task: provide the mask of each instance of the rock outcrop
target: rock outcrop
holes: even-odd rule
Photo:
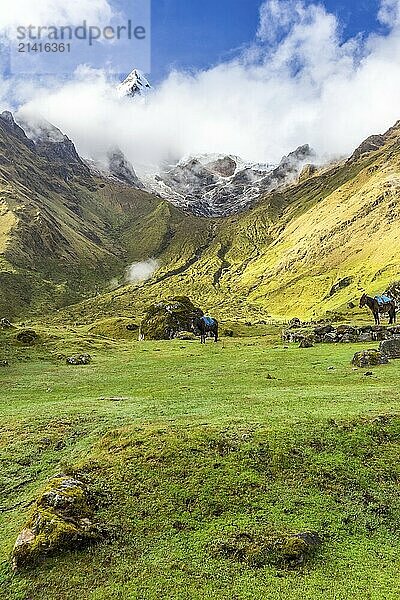
[[[187,332],[191,330],[192,326],[192,322],[194,318],[203,316],[203,311],[195,306],[188,297],[180,296],[151,305],[148,309],[140,327],[140,339],[167,340],[174,338],[181,332]]]
[[[3,126],[10,134],[16,138],[28,148],[32,151],[35,151],[35,142],[28,138],[28,137],[23,129],[15,122],[13,114],[9,111],[5,111],[0,114],[0,121]]]
[[[60,475],[52,478],[35,503],[31,515],[16,541],[12,553],[12,566],[14,570],[19,570],[33,567],[49,555],[66,550],[76,549],[99,540],[102,536],[101,527],[95,523],[92,504],[87,486],[80,480],[64,475]]]
[[[352,363],[354,366],[362,368],[372,366],[376,366],[388,364],[389,360],[388,360],[387,356],[380,351],[375,349],[369,349],[371,350],[366,350],[356,353],[352,359]]]
[[[83,354],[77,355],[75,356],[67,357],[66,362],[67,364],[72,365],[87,365],[91,363],[91,357],[89,354],[85,353]]]
[[[380,344],[379,349],[382,353],[390,359],[400,359],[400,335],[399,337],[382,341]]]
[[[307,144],[298,148],[287,156],[283,157],[278,166],[256,163],[245,163],[241,158],[231,155],[196,155],[181,160],[175,165],[152,177],[146,177],[145,182],[147,189],[156,193],[170,201],[174,205],[200,216],[226,216],[244,211],[263,195],[273,190],[282,188],[287,185],[295,182],[305,162],[315,154]]]

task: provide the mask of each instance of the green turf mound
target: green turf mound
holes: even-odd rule
[[[118,317],[114,318],[109,318],[97,321],[88,327],[88,332],[92,335],[96,335],[116,339],[137,339],[139,327],[132,319],[123,317]]]

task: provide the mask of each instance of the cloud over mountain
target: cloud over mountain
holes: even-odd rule
[[[180,159],[183,155],[212,152],[240,155],[247,160],[277,163],[282,156],[302,144],[309,143],[322,156],[336,156],[350,153],[359,142],[370,134],[385,130],[400,117],[400,48],[399,1],[382,0],[378,16],[384,29],[381,34],[359,35],[353,39],[343,40],[339,20],[321,4],[304,2],[300,0],[269,0],[261,5],[259,28],[254,40],[234,59],[196,73],[173,72],[145,101],[132,101],[115,94],[115,81],[109,81],[106,71],[94,71],[84,66],[78,69],[73,80],[61,85],[58,81],[46,89],[36,85],[18,92],[23,99],[21,112],[25,115],[41,115],[61,129],[75,141],[80,152],[88,156],[98,156],[106,153],[109,146],[118,145],[138,170],[145,165]]]

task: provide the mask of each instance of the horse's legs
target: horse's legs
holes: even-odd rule
[[[215,332],[215,342],[218,342],[218,329],[216,329]]]
[[[379,313],[377,310],[375,313],[374,311],[375,325],[379,325],[380,324],[380,320]]]

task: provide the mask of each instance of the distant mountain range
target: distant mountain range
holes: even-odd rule
[[[282,159],[279,165],[247,163],[237,156],[208,154],[184,157],[176,164],[170,165],[157,173],[147,174],[140,183],[133,167],[119,149],[110,153],[104,166],[89,160],[87,163],[94,173],[101,171],[102,175],[120,178],[122,170],[117,166],[123,164],[123,181],[136,187],[143,188],[164,198],[176,206],[199,216],[218,217],[242,212],[254,203],[262,194],[295,182],[306,164],[315,159],[315,153],[306,144]],[[118,87],[119,94],[135,101],[146,96],[152,87],[141,71],[134,69]]]
[[[372,136],[360,145],[350,159],[320,170],[306,164],[299,177],[292,172],[292,184],[269,191],[266,183],[273,173],[277,178],[280,170],[251,166],[258,174],[258,181],[249,181],[247,166],[235,157],[203,157],[191,160],[178,171],[176,186],[184,185],[184,172],[193,174],[192,186],[202,186],[196,180],[197,175],[207,178],[211,188],[222,190],[242,174],[246,185],[259,186],[261,197],[254,196],[247,208],[242,204],[239,213],[217,218],[192,215],[186,205],[184,211],[159,196],[135,188],[134,174],[118,150],[110,158],[114,173],[95,172],[79,156],[72,141],[49,124],[25,124],[23,130],[8,111],[0,115],[0,316],[11,318],[63,308],[62,318],[74,320],[94,320],[104,315],[140,313],[153,299],[178,294],[189,295],[200,305],[216,314],[244,319],[254,319],[322,316],[327,311],[348,311],[347,303],[356,301],[361,291],[380,292],[400,277],[399,237],[400,211],[400,123],[382,135]],[[151,279],[143,284],[124,284],[126,266],[153,258],[158,267]],[[309,149],[305,147],[295,154],[295,165],[309,159]],[[289,156],[282,164],[284,179],[292,160]],[[217,195],[209,193],[213,203]]]
[[[226,216],[244,211],[266,193],[293,183],[297,180],[305,165],[315,158],[315,153],[305,144],[282,159],[279,165],[271,165],[245,162],[237,156],[215,155],[209,154],[190,157],[182,160],[176,165],[144,180],[146,188],[166,199],[176,206],[199,216],[217,217]]]

